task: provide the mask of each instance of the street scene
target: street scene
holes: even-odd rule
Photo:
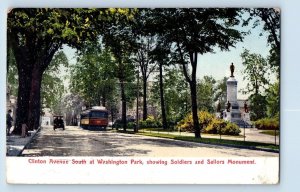
[[[7,156],[29,157],[52,156],[113,156],[181,157],[279,157],[280,133],[279,82],[280,62],[280,10],[273,8],[255,8],[251,9],[219,8],[134,9],[130,8],[73,9],[33,9],[20,8],[8,10],[7,43],[7,55],[6,130]]]
[[[265,8],[65,8],[17,8],[7,9],[6,133],[6,182],[13,184],[230,184],[279,184],[281,129],[280,118],[280,8]]]
[[[266,156],[274,157],[278,156],[278,153],[261,151],[246,149],[233,148],[221,146],[180,141],[176,141],[168,139],[130,134],[118,133],[109,131],[107,132],[103,132],[85,130],[74,126],[68,126],[65,131],[59,130],[53,131],[52,127],[44,127],[37,136],[23,152],[22,156],[36,157],[41,156],[111,156],[113,157],[128,156],[161,157],[268,157]]]

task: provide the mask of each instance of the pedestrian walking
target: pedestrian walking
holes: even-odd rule
[[[7,115],[6,116],[6,132],[8,137],[10,134],[10,129],[12,126],[13,119],[11,115],[11,111],[12,112],[9,108]]]

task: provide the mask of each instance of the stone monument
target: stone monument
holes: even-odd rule
[[[230,66],[231,75],[228,79],[226,83],[227,85],[227,101],[224,112],[223,111],[223,116],[225,120],[238,124],[240,126],[244,125],[244,122],[241,117],[240,107],[237,101],[237,85],[238,81],[237,81],[234,76],[234,72],[235,66],[234,68],[233,62]]]

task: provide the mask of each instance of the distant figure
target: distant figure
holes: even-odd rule
[[[234,66],[232,62],[230,66],[231,76],[229,77],[234,77],[234,75],[233,75],[235,67]]]
[[[221,105],[219,100],[217,107],[217,112],[220,112],[221,110]]]
[[[231,104],[228,100],[227,105],[227,112],[230,112]]]
[[[245,100],[244,105],[245,114],[246,113],[248,113],[249,109],[248,111],[248,106]]]
[[[6,117],[6,132],[8,137],[10,134],[10,128],[12,127],[12,123],[13,119],[11,116],[11,112],[13,112],[9,109],[7,114]]]

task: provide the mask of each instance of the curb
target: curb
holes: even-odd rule
[[[25,143],[18,145],[21,147],[13,147],[16,145],[12,144],[8,144],[10,145],[6,144],[7,151],[8,150],[11,152],[6,151],[6,157],[16,157],[21,156],[21,155],[25,148],[29,147],[28,146],[35,137],[36,137],[37,133],[39,133],[41,129],[41,127],[40,127],[34,132],[33,132],[31,136],[28,136],[31,138],[27,138],[29,139],[24,142]]]
[[[31,137],[28,141],[20,151],[17,155],[18,156],[20,156],[24,150],[25,149],[26,149],[33,139],[36,137],[37,133],[39,133],[41,129],[41,127],[39,127],[36,131]]]
[[[279,150],[264,148],[260,148],[248,146],[236,145],[225,144],[211,143],[205,143],[189,141],[180,140],[169,138],[161,137],[157,137],[155,138],[160,138],[172,140],[184,142],[196,143],[209,145],[222,146],[235,148],[242,149],[246,149],[260,151],[271,152],[275,153],[279,153],[281,151]],[[138,135],[151,137],[155,137],[156,136],[152,136],[140,134],[135,134]]]

